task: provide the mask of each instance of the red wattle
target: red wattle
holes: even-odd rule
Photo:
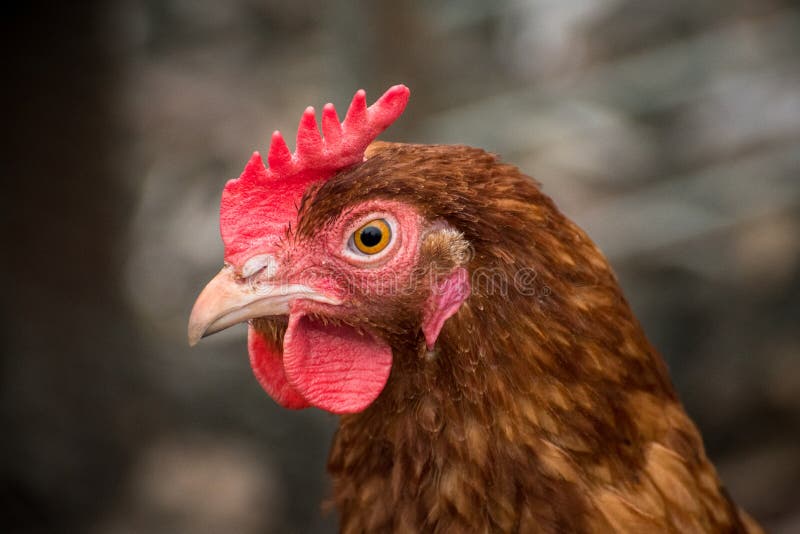
[[[376,399],[383,389],[391,371],[392,355],[390,346],[384,341],[367,334],[360,334],[354,327],[327,325],[299,313],[292,313],[289,317],[289,324],[284,338],[283,369],[290,384],[309,404],[336,414],[355,413],[362,411]]]
[[[248,347],[252,369],[257,379],[266,392],[277,402],[284,407],[292,409],[301,409],[309,406],[308,402],[297,392],[287,380],[285,374],[281,356],[281,349],[268,342],[261,333],[249,325],[248,332]]]

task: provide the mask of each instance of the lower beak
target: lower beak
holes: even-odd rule
[[[237,277],[232,267],[224,267],[206,286],[197,298],[190,316],[188,328],[189,345],[194,346],[200,339],[242,322],[255,318],[289,314],[289,305],[293,300],[302,299],[335,305],[340,304],[339,300],[324,295],[307,286],[299,284],[280,284],[250,283],[251,281]]]

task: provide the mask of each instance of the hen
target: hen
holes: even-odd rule
[[[342,124],[330,103],[323,108],[321,137],[313,108],[307,108],[299,126],[296,152],[292,154],[278,131],[273,136],[266,168],[256,152],[239,179],[229,181],[222,194],[220,226],[225,248],[224,267],[199,296],[189,321],[189,343],[234,324],[250,320],[248,345],[253,371],[266,392],[287,408],[316,407],[342,415],[328,463],[343,532],[760,532],[759,527],[731,501],[704,452],[701,437],[678,400],[664,364],[633,315],[606,260],[582,230],[563,216],[533,180],[483,150],[462,146],[370,143],[403,112],[410,92],[403,86],[394,86],[367,109],[364,91],[358,91]]]

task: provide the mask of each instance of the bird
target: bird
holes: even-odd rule
[[[537,182],[489,151],[461,145],[430,145],[383,142],[375,139],[403,113],[411,93],[405,85],[395,85],[368,108],[364,90],[357,91],[342,122],[331,104],[323,106],[321,132],[312,106],[302,113],[293,154],[279,131],[273,133],[266,163],[256,151],[240,176],[224,185],[220,210],[220,231],[225,251],[222,269],[199,294],[189,319],[189,344],[235,324],[248,322],[248,351],[255,378],[277,403],[289,409],[318,408],[340,416],[327,464],[332,481],[330,504],[337,510],[341,532],[647,532],[701,533],[762,532],[758,524],[733,502],[704,450],[702,437],[679,400],[664,362],[634,315],[607,260],[583,230],[561,213]]]

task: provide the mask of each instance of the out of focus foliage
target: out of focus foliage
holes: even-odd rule
[[[737,501],[777,533],[800,530],[800,62],[800,5],[782,0],[593,0],[373,2],[118,0],[92,3],[17,6],[4,17],[7,199],[3,211],[6,252],[1,392],[3,532],[70,531],[112,532],[333,532],[336,516],[319,512],[326,485],[324,462],[336,418],[316,411],[288,412],[274,405],[251,377],[242,328],[221,334],[189,351],[184,328],[193,297],[222,261],[217,226],[218,199],[224,180],[238,175],[252,150],[266,150],[271,130],[293,131],[303,107],[332,101],[343,109],[354,90],[363,86],[373,98],[390,84],[404,82],[412,89],[411,106],[385,138],[400,141],[473,144],[493,150],[538,179],[566,213],[582,225],[609,256],[646,331],[666,358],[688,410],[702,428],[709,452]]]

